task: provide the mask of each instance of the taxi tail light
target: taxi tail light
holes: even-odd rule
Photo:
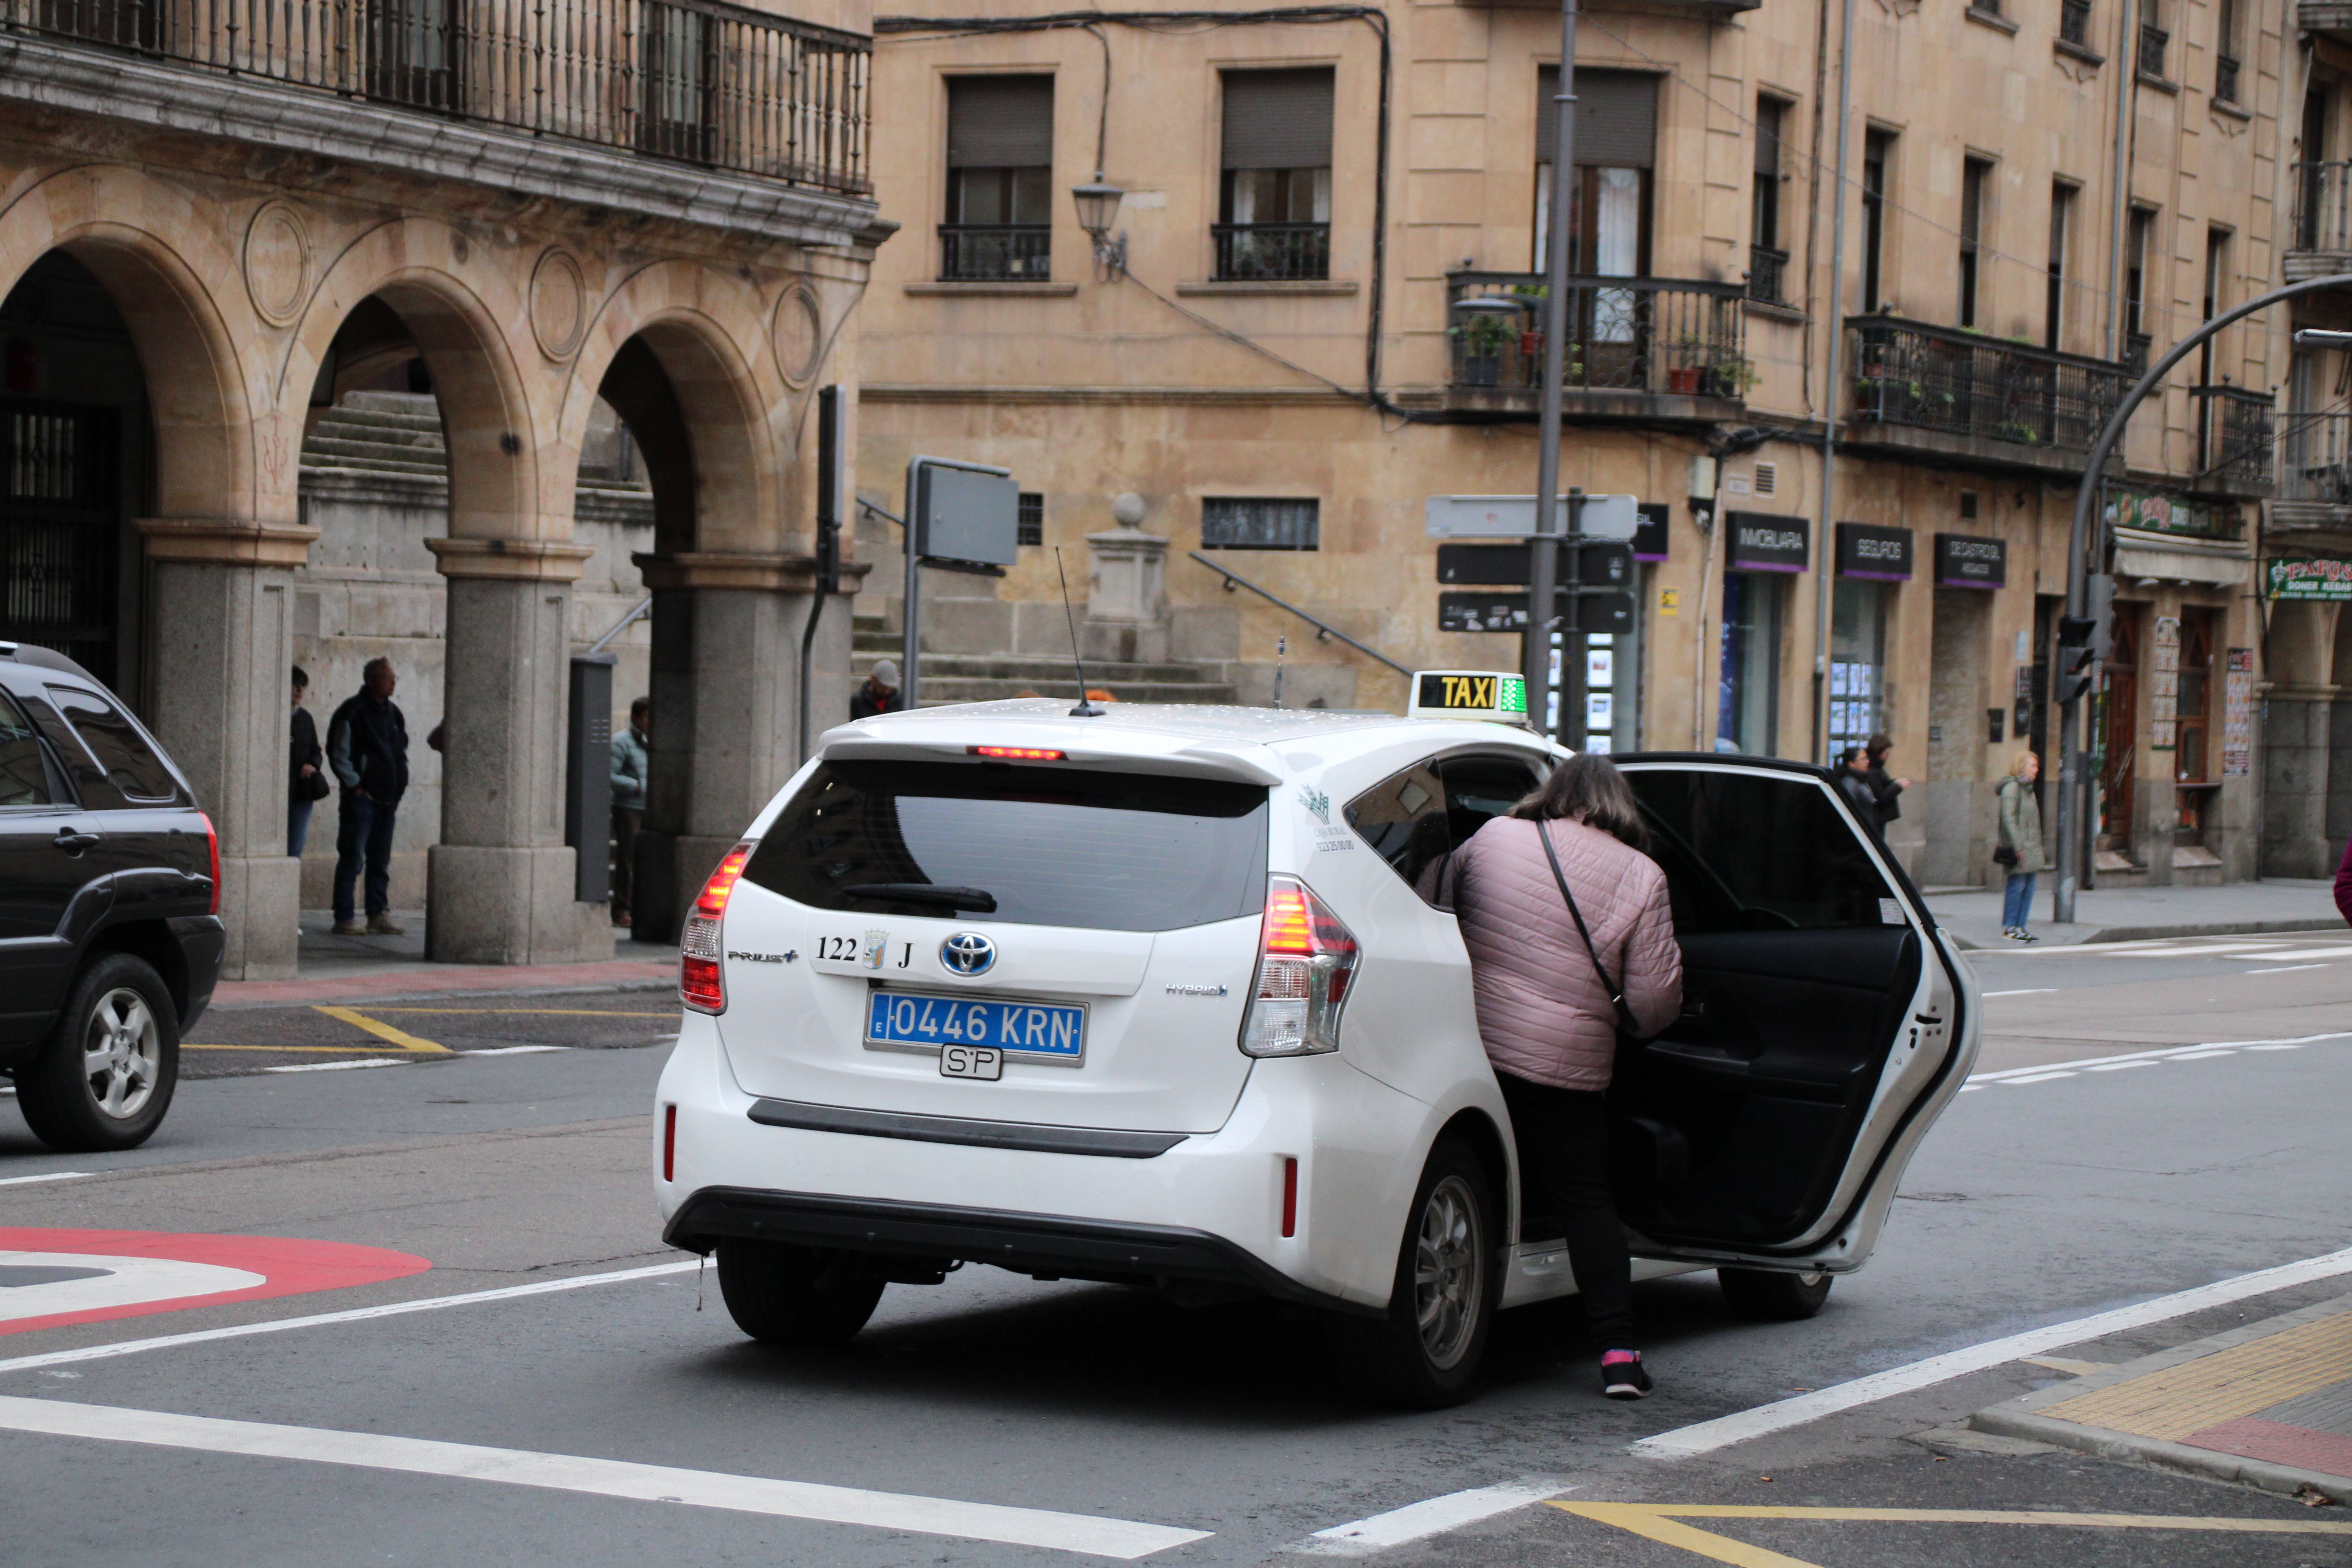
[[[1253,1057],[1297,1056],[1337,1050],[1342,1009],[1360,950],[1351,932],[1304,884],[1286,876],[1269,878],[1256,973],[1240,1040],[1240,1049]]]
[[[755,846],[740,842],[719,862],[696,900],[681,937],[680,995],[684,1006],[716,1015],[725,1009],[721,937],[724,914],[735,884],[740,878]]]
[[[198,812],[199,819],[203,822],[207,838],[210,884],[208,914],[219,915],[222,899],[219,840],[217,831],[207,813]]]

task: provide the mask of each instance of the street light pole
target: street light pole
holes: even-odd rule
[[[2079,484],[2070,531],[2065,616],[2084,619],[2088,605],[2088,552],[2092,512],[2099,496],[2101,473],[2137,407],[2177,363],[2226,328],[2276,303],[2328,289],[2352,288],[2352,275],[2337,275],[2289,284],[2264,293],[2202,324],[2154,363],[2135,383],[2103,426],[2086,460]],[[2088,780],[2082,774],[2081,695],[2063,702],[2061,716],[2061,767],[2054,827],[2057,847],[2052,920],[2058,923],[2073,923],[2084,837],[2077,825],[2087,820],[2088,803],[2080,793]],[[2316,334],[2296,333],[2298,340],[2316,341]]]
[[[1561,61],[1554,100],[1556,129],[1549,203],[1539,428],[1539,458],[1534,535],[1531,543],[1528,629],[1523,648],[1529,720],[1544,734],[1557,733],[1549,721],[1551,632],[1559,577],[1557,523],[1565,339],[1569,326],[1567,305],[1573,188],[1570,176],[1574,142],[1574,78],[1577,19],[1576,0],[1561,0]],[[1563,683],[1573,688],[1570,662],[1580,657],[1580,649],[1563,650]],[[1580,528],[1580,519],[1570,515],[1570,533]]]

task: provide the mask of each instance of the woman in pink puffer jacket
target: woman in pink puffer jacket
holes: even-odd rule
[[[1471,962],[1480,1033],[1513,1121],[1528,1209],[1561,1217],[1572,1268],[1601,1364],[1603,1391],[1613,1398],[1639,1397],[1652,1387],[1633,1342],[1629,1255],[1611,1183],[1605,1094],[1612,1074],[1619,1016],[1612,990],[1621,994],[1636,1032],[1645,1037],[1664,1028],[1680,1011],[1681,971],[1664,872],[1643,851],[1648,839],[1628,784],[1605,757],[1581,754],[1566,761],[1507,816],[1488,821],[1451,859],[1454,902]],[[1591,938],[1590,950],[1570,912],[1544,846],[1547,837]]]

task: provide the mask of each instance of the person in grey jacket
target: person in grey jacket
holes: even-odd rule
[[[1634,1342],[1629,1255],[1612,1186],[1605,1093],[1612,1077],[1620,1019],[1613,992],[1622,996],[1637,1032],[1646,1037],[1664,1027],[1681,1010],[1681,969],[1664,871],[1643,852],[1647,837],[1628,784],[1605,757],[1580,753],[1565,761],[1507,816],[1488,821],[1453,856],[1449,872],[1459,924],[1470,958],[1479,1030],[1511,1116],[1524,1183],[1543,1211],[1561,1218],[1575,1278],[1601,1366],[1603,1392],[1617,1398],[1639,1397],[1652,1387]],[[1547,837],[1590,937],[1589,948],[1554,877]]]
[[[2039,773],[2039,756],[2025,750],[2013,758],[2011,773],[1998,787],[1998,837],[1994,858],[2007,868],[2002,933],[2012,940],[2031,944],[2038,941],[2026,928],[2037,875],[2046,868],[2037,796],[2032,787]]]
[[[611,824],[614,846],[611,920],[614,926],[626,928],[633,924],[634,846],[646,809],[649,771],[650,700],[642,696],[631,703],[628,726],[610,742]]]

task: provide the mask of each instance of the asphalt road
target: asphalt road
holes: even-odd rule
[[[1705,1273],[1638,1290],[1660,1394],[1629,1408],[1596,1397],[1570,1305],[1507,1315],[1478,1398],[1430,1416],[1365,1411],[1328,1386],[1310,1321],[1252,1305],[1186,1313],[1134,1292],[966,1268],[938,1288],[892,1288],[872,1326],[843,1353],[801,1357],[745,1342],[691,1269],[87,1360],[16,1364],[84,1347],[611,1274],[666,1263],[650,1211],[645,1111],[675,1017],[656,993],[454,1000],[347,1008],[216,1011],[194,1031],[205,1052],[163,1134],[145,1150],[110,1158],[47,1153],[1,1113],[1,1218],[7,1226],[305,1237],[430,1258],[431,1269],[349,1289],[0,1335],[0,1467],[10,1478],[10,1564],[443,1563],[1033,1563],[1081,1558],[992,1538],[1068,1513],[1206,1534],[1152,1553],[1149,1562],[1248,1564],[1290,1554],[1320,1531],[1468,1489],[1522,1482],[1571,1503],[1977,1510],[1976,1522],[1769,1517],[1700,1520],[1722,1549],[1655,1541],[1612,1519],[1531,1505],[1412,1540],[1376,1560],[1403,1563],[1952,1563],[2352,1564],[2352,1534],[2188,1533],[2145,1525],[2160,1517],[2343,1523],[2345,1512],[2066,1453],[2019,1451],[1953,1428],[1973,1410],[2066,1374],[2014,1361],[1671,1463],[1627,1454],[1631,1442],[2020,1331],[2346,1247],[2352,1168],[2352,931],[2242,948],[2191,942],[1980,955],[1990,1036],[1978,1074],[1915,1161],[1877,1257],[1809,1324],[1759,1326],[1733,1321]],[[2347,1274],[2066,1349],[2066,1357],[2112,1362],[2352,1289]],[[852,1488],[819,1500],[772,1490],[709,1507],[713,1475]],[[2053,1509],[2135,1516],[2141,1527],[2032,1524]],[[906,1498],[1046,1511],[1013,1524]],[[509,1457],[392,1445],[392,1437],[509,1450]],[[246,1426],[298,1427],[281,1457]],[[23,1430],[45,1421],[92,1424],[93,1436]],[[541,1455],[618,1461],[592,1476]],[[268,1071],[381,1059],[389,1067]]]

